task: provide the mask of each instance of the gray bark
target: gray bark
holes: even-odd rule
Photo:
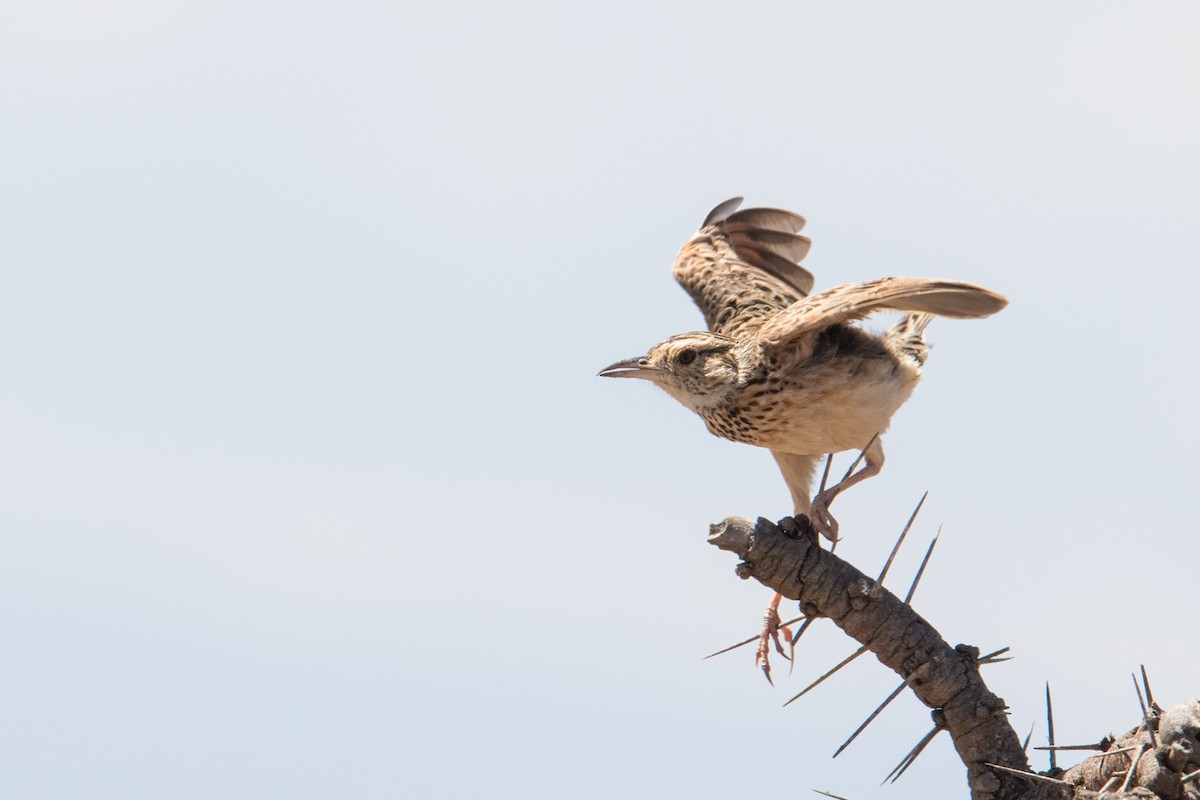
[[[1041,783],[990,768],[991,763],[1028,773],[1029,764],[1018,737],[1007,720],[1005,702],[988,690],[978,672],[978,649],[966,645],[950,646],[917,612],[871,578],[821,547],[803,519],[783,521],[783,528],[761,517],[756,524],[733,516],[711,527],[709,542],[742,558],[737,571],[742,578],[752,578],[799,603],[805,615],[826,617],[875,654],[880,661],[901,676],[916,696],[933,710],[934,723],[948,731],[968,772],[968,782],[973,800],[1014,800],[1018,798],[1071,798],[1071,788]]]

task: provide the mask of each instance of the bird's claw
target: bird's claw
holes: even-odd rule
[[[768,682],[773,685],[769,658],[770,646],[772,641],[777,652],[787,660],[792,661],[794,649],[791,643],[792,637],[791,631],[785,626],[780,625],[781,620],[779,616],[776,603],[772,603],[764,614],[762,630],[760,636],[755,659],[756,666],[760,666]],[[789,644],[789,650],[785,651],[780,640],[780,633],[781,629]]]
[[[838,541],[838,533],[839,527],[838,523],[829,510],[829,506],[835,495],[827,491],[818,494],[812,501],[808,516],[813,529],[829,541],[834,542]]]

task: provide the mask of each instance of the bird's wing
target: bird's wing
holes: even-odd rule
[[[895,310],[926,313],[955,318],[974,318],[990,316],[1007,306],[1007,299],[984,288],[965,283],[933,279],[893,277],[837,287],[799,300],[771,316],[758,331],[758,338],[766,346],[780,345],[837,323],[862,318],[877,310]]]
[[[711,331],[735,338],[744,338],[754,334],[767,318],[807,295],[813,286],[813,275],[797,264],[809,250],[811,240],[795,234],[806,224],[804,218],[791,212],[766,208],[754,208],[737,211],[742,198],[734,198],[719,205],[711,211],[698,231],[682,248],[674,263],[673,275],[699,307]]]

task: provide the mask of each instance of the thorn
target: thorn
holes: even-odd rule
[[[1056,757],[1054,747],[1055,746],[1052,705],[1050,689],[1048,681],[1046,683],[1046,700],[1047,716],[1048,734],[1049,756],[1050,772],[1057,769]]]
[[[1088,759],[1093,758],[1101,758],[1136,751],[1137,747],[1130,746],[1130,747],[1109,750],[1089,756]]]
[[[845,798],[839,795],[836,795],[826,791],[814,789],[811,791],[836,800],[848,800],[848,798]]]
[[[1124,780],[1118,791],[1123,792],[1129,787],[1131,781],[1136,773],[1136,769],[1141,757],[1149,746],[1144,742],[1138,749],[1137,755],[1133,759],[1128,769]]]
[[[1066,745],[1044,746],[1038,746],[1033,749],[1043,751],[1051,750],[1060,751],[1104,751],[1105,747],[1104,743],[1099,743],[1080,745]],[[1117,751],[1108,751],[1108,754],[1112,754]],[[1131,750],[1135,748],[1128,748]]]
[[[1163,710],[1155,701],[1152,694],[1148,680],[1147,674],[1144,665],[1139,664],[1147,703],[1152,712],[1156,714],[1161,714]]]
[[[876,582],[882,585],[891,566],[903,542],[928,495],[928,491],[926,491],[914,509],[893,548]]]
[[[980,665],[992,663],[997,663],[1009,660],[1012,660],[1012,657],[1001,658],[997,657],[1007,652],[1012,648],[1007,646],[1005,647],[983,656],[979,657],[978,662]]]
[[[1142,724],[1145,728],[1148,734],[1151,745],[1157,748],[1157,743],[1155,734],[1151,724],[1153,718],[1142,695],[1141,689],[1138,684],[1136,676],[1131,674],[1131,677],[1134,683],[1138,699],[1143,715],[1143,720]]]
[[[1142,694],[1141,689],[1137,681],[1136,676],[1131,674],[1131,677],[1134,683],[1135,690],[1144,719],[1149,717],[1149,711]]]
[[[745,640],[705,656],[702,660],[706,660],[731,651],[751,643],[759,641],[761,636],[757,635]],[[785,623],[781,623],[781,628],[795,623],[806,618],[802,615],[789,620]]]
[[[1098,772],[1103,772],[1104,768],[1104,759],[1107,754],[1107,750],[1115,744],[1115,740],[1109,736],[1101,737],[1099,744],[1103,746],[1101,749],[1105,751],[1099,754],[1100,761],[1097,766]]]
[[[822,675],[782,705],[785,707],[801,697],[815,687],[860,656],[868,650],[867,646],[863,645],[849,656],[844,659],[831,669]]]
[[[941,526],[939,526],[938,532],[932,540],[909,589],[904,601],[907,606],[910,602],[921,579],[931,556],[941,534]]]
[[[1116,784],[1119,779],[1120,775],[1113,775],[1102,787],[1096,797],[1096,800],[1102,800],[1102,798],[1106,796],[1107,792],[1112,786]]]
[[[989,762],[984,762],[986,766],[1006,773],[1015,775],[1024,778],[1037,781],[1041,781],[1061,786],[1074,786],[1070,782],[1035,773],[994,764]]]
[[[833,454],[828,453],[818,492],[818,494],[824,492],[827,484],[827,480],[829,475],[832,462]]]
[[[1035,723],[1031,723],[1030,729],[1022,744],[1022,748],[1023,752],[1028,753],[1029,745],[1035,725]]]
[[[816,617],[803,617],[804,621],[799,627],[791,642],[794,651],[795,645],[807,629],[809,628]]]
[[[893,785],[915,761],[924,749],[943,728],[937,725],[918,742],[884,780],[880,785],[886,784],[890,778]]]
[[[869,716],[837,750],[831,758],[835,758],[851,744],[865,729],[903,690],[907,685],[907,683],[901,683]]]

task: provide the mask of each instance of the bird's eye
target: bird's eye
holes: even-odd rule
[[[678,362],[683,365],[688,365],[695,361],[697,354],[695,350],[690,348],[688,348],[681,351],[678,356]]]

